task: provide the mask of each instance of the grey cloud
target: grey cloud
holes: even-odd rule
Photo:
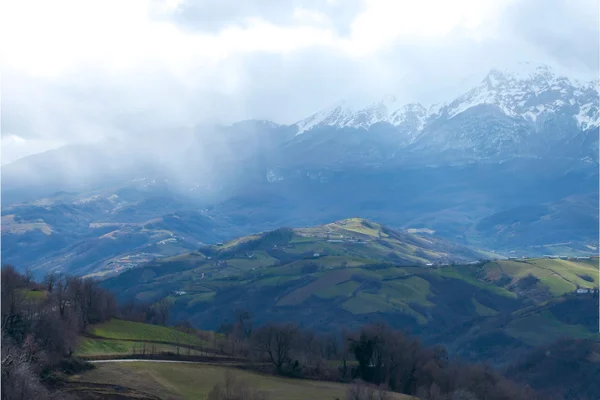
[[[364,104],[391,92],[405,102],[419,101],[425,104],[447,100],[481,79],[490,68],[509,62],[528,61],[554,61],[598,74],[598,37],[597,16],[588,16],[581,21],[581,11],[569,9],[567,0],[526,0],[509,9],[499,17],[505,36],[480,42],[456,34],[433,42],[405,41],[395,43],[383,52],[367,58],[350,58],[331,49],[315,47],[283,55],[256,53],[233,56],[225,61],[227,69],[206,72],[199,64],[196,73],[181,79],[156,66],[132,75],[105,75],[98,71],[52,79],[33,79],[20,71],[3,70],[2,132],[29,138],[59,139],[68,142],[100,138],[129,138],[153,144],[154,137],[202,124],[227,124],[243,119],[268,119],[283,123],[292,123],[342,98]],[[238,10],[227,7],[221,2],[187,3],[187,7],[195,7],[196,13],[187,12],[190,26],[202,30],[201,20],[219,22],[213,28],[238,21],[241,16],[256,15],[272,21],[285,20],[299,2],[265,1],[238,3]],[[225,88],[230,70],[237,75],[237,83],[230,89]],[[317,1],[304,2],[307,8],[316,7]],[[546,16],[553,22],[541,22]]]
[[[288,25],[294,22],[294,10],[299,7],[308,10],[320,12],[328,16],[337,32],[343,35],[347,34],[352,21],[362,10],[364,5],[363,0],[351,0],[328,2],[321,0],[224,0],[217,1],[208,0],[185,0],[176,11],[172,12],[169,17],[174,21],[187,29],[199,31],[218,31],[228,26],[243,25],[247,18],[260,18],[278,25]]]
[[[599,67],[600,31],[600,8],[598,0],[529,0],[516,3],[508,9],[504,20],[508,31],[514,35],[514,39],[525,41],[552,57],[554,61],[572,69],[578,69],[597,74]]]

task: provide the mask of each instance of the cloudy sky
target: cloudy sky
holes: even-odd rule
[[[365,104],[392,93],[402,101],[443,102],[482,78],[491,67],[502,67],[522,61],[546,63],[582,79],[598,77],[599,0],[209,0],[21,0],[4,3],[0,23],[2,42],[2,163],[68,143],[124,137],[143,139],[148,130],[176,133],[179,128],[208,123],[227,123],[246,118],[270,119],[282,123],[292,123],[343,98],[355,104]]]

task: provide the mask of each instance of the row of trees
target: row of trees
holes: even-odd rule
[[[113,295],[102,289],[94,281],[60,274],[50,274],[40,283],[35,282],[30,273],[20,274],[13,266],[3,266],[1,273],[1,306],[2,386],[1,399],[41,399],[50,398],[54,395],[42,381],[50,383],[56,378],[56,369],[72,369],[77,362],[70,360],[77,344],[78,336],[86,331],[91,324],[101,322],[113,317],[117,311],[116,302]]]
[[[199,338],[205,343],[212,341],[212,351],[257,361],[258,366],[270,365],[276,373],[291,376],[340,381],[361,381],[371,386],[354,386],[349,398],[356,400],[383,398],[379,387],[432,400],[506,400],[537,399],[532,389],[510,382],[488,366],[459,364],[450,361],[444,347],[423,347],[418,340],[385,325],[369,325],[355,331],[321,334],[301,329],[297,325],[269,323],[256,327],[249,312],[237,312],[234,322],[222,325],[219,335],[212,334]],[[42,282],[36,283],[29,274],[19,274],[12,266],[2,268],[1,309],[2,313],[2,399],[52,398],[52,393],[42,381],[51,382],[57,368],[72,368],[76,361],[71,357],[77,344],[78,336],[86,333],[90,325],[104,321],[116,316],[135,321],[167,324],[171,302],[164,300],[153,305],[130,303],[118,307],[113,296],[91,280],[56,274],[46,276]],[[185,321],[177,328],[187,333],[209,334],[195,330]],[[221,389],[215,389],[215,399],[224,394]],[[144,347],[140,351],[144,354],[156,351]]]
[[[233,353],[267,363],[279,374],[345,381],[360,380],[372,385],[430,400],[532,400],[540,397],[530,388],[510,381],[487,365],[450,362],[445,348],[441,346],[423,347],[417,339],[384,325],[368,325],[357,331],[343,332],[339,334],[319,334],[301,329],[293,324],[278,324],[270,323],[254,328],[249,312],[238,313],[235,323],[225,325],[220,329],[227,337]]]

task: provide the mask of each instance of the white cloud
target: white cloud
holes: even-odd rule
[[[0,23],[3,60],[3,137],[9,133],[27,140],[21,147],[37,148],[33,139],[59,143],[127,135],[143,135],[149,128],[171,130],[204,122],[225,123],[244,118],[267,118],[282,122],[291,122],[344,97],[361,102],[392,92],[405,101],[437,102],[499,63],[528,60],[560,64],[588,75],[597,73],[598,18],[594,1],[540,0],[389,0],[292,0],[216,1],[200,0],[88,0],[21,0],[5,3]],[[550,19],[553,25],[545,25],[538,14]]]

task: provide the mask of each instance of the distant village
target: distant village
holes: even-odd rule
[[[580,256],[572,257],[566,256],[548,255],[544,255],[541,257],[534,257],[537,258],[555,259],[568,260],[579,260],[577,261],[585,260],[589,260],[592,258],[588,256]],[[509,256],[508,259],[510,260],[529,259],[533,257],[524,256],[520,257]]]

